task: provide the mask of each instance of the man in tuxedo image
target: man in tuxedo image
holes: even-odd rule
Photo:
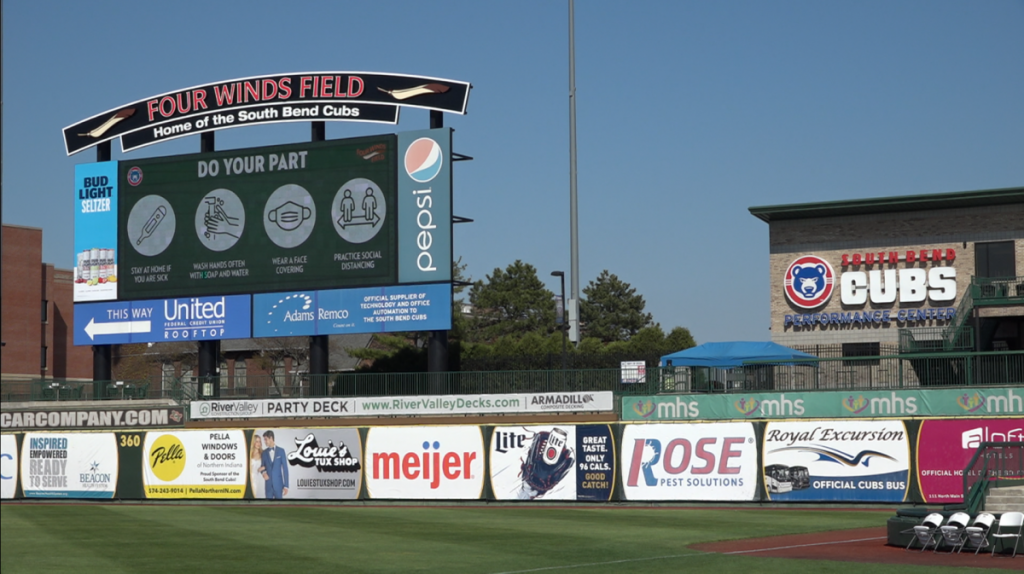
[[[262,455],[262,466],[260,470],[265,481],[265,495],[267,499],[282,499],[288,492],[288,486],[289,480],[286,454],[283,448],[275,446],[274,434],[272,430],[266,430],[263,434],[264,449]]]

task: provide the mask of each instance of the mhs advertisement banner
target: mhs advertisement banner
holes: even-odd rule
[[[308,399],[219,400],[191,401],[191,419],[319,417],[358,416],[398,416],[535,413],[613,411],[614,400],[612,391],[591,392],[498,394],[494,395],[467,395]]]
[[[576,500],[607,501],[611,499],[614,485],[615,461],[614,439],[609,425],[546,425],[542,426],[496,427],[491,436],[489,467],[492,490],[497,500]]]
[[[869,421],[768,422],[765,430],[763,451],[765,492],[769,500],[784,501],[899,502],[905,501],[910,484],[910,442],[903,422],[894,420]]]

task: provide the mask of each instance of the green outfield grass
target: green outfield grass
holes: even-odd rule
[[[0,569],[6,574],[23,572],[128,573],[318,573],[393,572],[496,573],[527,572],[596,574],[630,572],[712,572],[716,574],[766,572],[797,574],[817,572],[857,573],[958,572],[962,569],[773,559],[703,553],[686,547],[701,542],[883,525],[892,512],[733,509],[735,510],[621,507],[400,506],[334,506],[278,507],[263,505],[196,505],[4,504],[0,516]]]

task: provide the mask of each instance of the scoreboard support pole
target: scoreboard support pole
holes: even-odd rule
[[[203,340],[198,342],[198,364],[200,385],[199,394],[205,397],[220,397],[220,379],[218,375],[220,348],[220,340]],[[207,153],[215,151],[215,132],[205,132],[200,134],[201,153]]]
[[[312,397],[326,396],[328,392],[329,358],[329,335],[316,335],[309,338],[309,369],[311,393]],[[313,121],[311,125],[311,142],[326,141],[325,121]]]
[[[93,399],[101,399],[106,397],[109,382],[113,379],[112,372],[112,345],[93,345]],[[96,147],[97,154],[95,158],[97,162],[111,161],[111,141],[101,142]]]
[[[428,342],[428,372],[433,373],[449,371],[449,342],[447,330],[430,331]],[[432,109],[429,113],[430,129],[438,129],[443,127],[443,112]],[[443,381],[439,378],[431,378],[430,391],[434,394],[444,394]],[[445,263],[451,266],[451,260]]]

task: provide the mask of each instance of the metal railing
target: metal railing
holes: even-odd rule
[[[180,403],[187,398],[187,384],[176,381],[165,389],[146,380],[108,381],[89,381],[40,378],[36,379],[6,379],[0,382],[0,402],[65,401],[143,400],[148,399],[170,399]]]
[[[982,442],[965,468],[963,474],[963,483],[964,501],[963,505],[951,505],[957,507],[964,507],[968,513],[974,515],[983,507],[987,492],[990,488],[1001,485],[1009,485],[1024,484],[1024,443],[1016,442]]]

